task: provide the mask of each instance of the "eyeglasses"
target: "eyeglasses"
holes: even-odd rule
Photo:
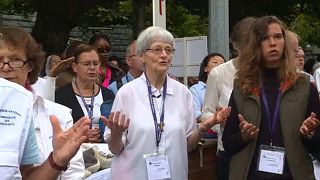
[[[0,61],[0,69],[4,68],[5,64],[9,64],[7,65],[11,68],[22,68],[27,62],[28,64],[28,61],[24,61],[20,59],[17,58],[16,60],[12,60],[7,62]]]
[[[150,51],[154,54],[157,55],[161,55],[163,51],[164,50],[167,55],[171,55],[174,54],[175,50],[174,48],[166,47],[167,48],[162,48],[156,47],[158,48],[150,48],[145,50]]]
[[[75,63],[80,64],[86,67],[90,67],[91,65],[95,67],[99,66],[100,65],[100,61],[89,61],[87,62],[77,62]]]

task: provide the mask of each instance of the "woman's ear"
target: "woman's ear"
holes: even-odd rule
[[[208,73],[208,67],[205,67],[204,70],[205,73]]]
[[[77,66],[75,62],[73,61],[71,65],[72,69],[76,74],[77,71]]]
[[[31,63],[27,63],[28,72],[31,72],[33,69],[33,64]]]
[[[146,62],[145,58],[145,54],[143,53],[139,55],[139,58],[142,63],[145,64],[145,60]]]

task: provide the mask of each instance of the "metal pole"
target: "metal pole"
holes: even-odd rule
[[[209,0],[209,21],[208,42],[208,52],[211,53],[216,52],[221,54],[226,58],[224,59],[229,60],[229,0]]]

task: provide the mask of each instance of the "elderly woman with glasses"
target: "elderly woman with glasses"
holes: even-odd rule
[[[75,179],[81,179],[84,174],[84,166],[82,156],[82,152],[78,151],[81,144],[85,141],[90,121],[86,118],[81,118],[76,124],[72,126],[73,122],[69,108],[47,100],[37,94],[31,86],[37,81],[40,71],[45,59],[43,50],[35,41],[30,34],[16,27],[0,27],[0,72],[2,91],[10,86],[2,78],[12,82],[11,84],[27,92],[28,89],[34,95],[29,99],[32,103],[28,103],[19,97],[12,94],[10,96],[6,96],[2,93],[0,97],[0,102],[6,101],[16,106],[9,110],[4,106],[0,105],[1,113],[1,118],[0,135],[2,139],[0,142],[0,169],[1,179],[67,179],[71,177]],[[28,110],[29,114],[25,116],[24,110]],[[62,129],[68,129],[67,132],[62,132]],[[50,116],[55,114],[56,117]]]
[[[227,117],[230,110],[229,108],[224,108],[213,116],[209,118],[197,128],[191,94],[186,86],[172,79],[168,76],[168,72],[174,53],[174,38],[171,33],[164,29],[159,27],[149,27],[140,34],[137,40],[137,54],[144,65],[145,71],[142,75],[129,83],[125,84],[117,93],[109,120],[103,118],[110,131],[106,132],[106,139],[110,149],[115,155],[111,167],[112,175],[112,179],[137,179],[141,180],[152,179],[165,179],[184,180],[188,179],[188,159],[187,154],[188,150],[192,150],[200,139],[202,133],[207,131],[212,125],[217,123]]]
[[[90,45],[85,44],[81,44],[76,47],[74,51],[74,61],[72,64],[73,71],[75,72],[75,76],[72,82],[56,90],[55,101],[60,104],[64,105],[72,109],[72,115],[73,119],[78,119],[85,116],[91,119],[91,128],[89,131],[89,142],[101,142],[104,129],[101,130],[99,127],[99,120],[101,115],[100,108],[101,105],[104,101],[113,100],[114,96],[112,91],[99,85],[96,83],[100,66],[99,56],[96,48]]]

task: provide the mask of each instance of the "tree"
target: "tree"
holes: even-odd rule
[[[313,45],[320,46],[320,40],[319,42],[320,36],[320,31],[319,33],[320,27],[320,19],[316,17],[308,15],[303,14],[299,14],[290,25],[290,27],[294,32],[298,34],[300,38],[299,42],[300,46],[304,47],[308,44]]]
[[[132,39],[135,39],[140,31],[144,29],[146,25],[146,14],[150,14],[148,6],[149,1],[145,0],[119,0],[107,5],[105,4],[98,5],[97,8],[91,10],[86,13],[85,18],[83,18],[81,24],[80,22],[82,28],[85,29],[90,26],[98,26],[102,27],[111,24],[130,24],[132,28]]]
[[[89,0],[91,1],[83,0],[64,0],[46,1],[42,1],[38,0],[36,4],[37,17],[32,33],[33,37],[39,42],[43,45],[45,51],[49,54],[54,54],[63,52],[64,49],[69,37],[69,35],[72,29],[80,24],[81,18],[83,18],[83,14],[92,8],[96,7],[100,3],[99,0]]]
[[[0,0],[0,13],[11,13],[17,12],[26,14],[32,12],[37,12],[37,17],[35,25],[31,33],[37,41],[42,44],[45,51],[49,54],[56,53],[60,54],[64,49],[69,36],[70,31],[76,26],[80,26],[84,29],[90,26],[105,26],[111,24],[131,24],[133,32],[134,39],[142,29],[152,24],[152,8],[151,1],[143,0],[53,0]],[[305,16],[320,18],[320,1],[316,0],[290,0],[286,1],[272,0],[229,0],[230,8],[230,33],[234,24],[241,19],[248,16],[259,16],[272,14],[277,16],[288,24],[293,21],[303,12]],[[195,1],[185,0],[167,0],[167,27],[176,37],[205,35],[207,34],[208,14],[208,0],[199,0]],[[313,32],[310,36],[318,37]],[[297,27],[297,23],[295,23],[294,27]],[[311,19],[316,21],[318,19]]]
[[[28,14],[27,13],[37,12],[36,21],[31,33],[36,40],[37,41],[42,44],[43,48],[47,54],[59,54],[63,52],[67,43],[71,30],[76,26],[80,25],[84,16],[86,12],[100,4],[112,4],[114,1],[92,0],[53,0],[55,1],[47,0],[6,0],[2,2],[4,6],[1,6],[1,12],[11,13],[15,12]]]
[[[176,37],[187,37],[194,36],[207,35],[208,29],[208,18],[206,17],[201,17],[200,15],[194,14],[180,3],[175,3],[175,1],[167,1],[167,29]]]
[[[100,6],[96,9],[91,10],[87,14],[88,18],[84,20],[82,24],[85,30],[88,26],[103,26],[106,24],[112,24],[121,23],[130,24],[132,28],[132,39],[136,39],[139,33],[145,28],[152,25],[152,2],[145,0],[127,0],[123,1],[116,1],[112,8],[108,7]],[[175,3],[175,1],[167,1],[167,29],[173,33],[177,37],[205,35],[207,35],[207,29],[208,21],[206,17],[202,17],[196,14],[194,14],[189,10],[184,7],[181,3]],[[99,20],[98,22],[97,17],[102,17]]]

